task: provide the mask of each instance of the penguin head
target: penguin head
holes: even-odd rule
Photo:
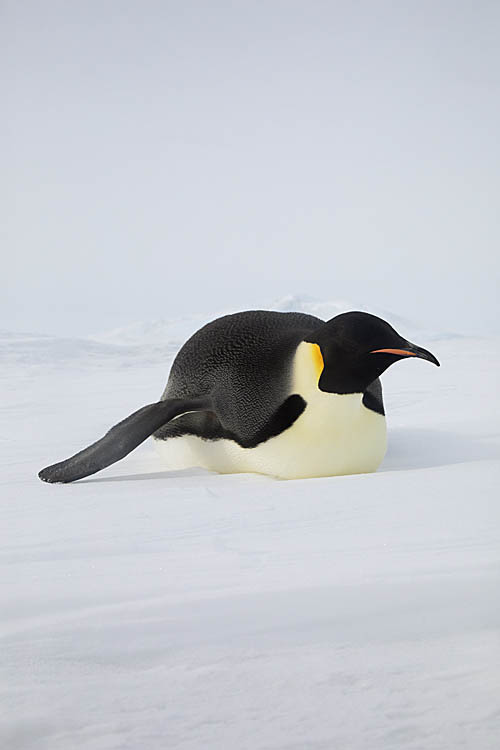
[[[324,365],[318,384],[319,390],[338,394],[361,393],[391,365],[402,359],[414,357],[427,360],[439,366],[439,362],[432,353],[410,342],[398,334],[391,325],[379,317],[363,312],[346,312],[335,317],[321,326],[308,341],[319,345],[323,359]]]

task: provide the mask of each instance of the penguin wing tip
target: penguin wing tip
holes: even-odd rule
[[[49,483],[51,482],[50,476],[46,468],[44,468],[38,472],[38,477],[41,481]]]
[[[49,466],[44,468],[38,472],[38,476],[41,481],[48,483],[63,483],[63,479],[57,478],[57,473],[52,470],[52,467]]]

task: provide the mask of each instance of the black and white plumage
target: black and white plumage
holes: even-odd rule
[[[96,472],[120,459],[151,435],[168,466],[175,468],[197,465],[222,472],[254,471],[284,478],[332,475],[375,471],[385,454],[386,431],[380,376],[391,364],[404,357],[415,356],[439,364],[431,353],[410,343],[379,317],[359,312],[344,313],[327,322],[306,314],[263,311],[249,311],[222,317],[204,326],[184,344],[173,363],[167,385],[160,401],[140,409],[111,429],[103,438],[69,459],[42,470],[39,478],[49,482],[70,482]]]

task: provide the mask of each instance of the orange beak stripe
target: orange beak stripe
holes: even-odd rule
[[[374,350],[369,353],[386,353],[404,356],[419,356],[415,352],[407,351],[409,350],[397,349],[388,348],[384,349]]]

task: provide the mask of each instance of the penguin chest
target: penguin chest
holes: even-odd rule
[[[303,342],[298,347],[295,355],[292,374],[292,392],[300,394],[307,403],[305,410],[290,428],[260,446],[263,459],[265,453],[269,463],[274,455],[276,464],[281,463],[272,473],[285,478],[294,478],[362,473],[375,471],[383,459],[386,449],[386,424],[384,416],[365,407],[362,402],[363,394],[334,394],[321,391],[317,386],[323,367],[321,352],[317,345]]]

